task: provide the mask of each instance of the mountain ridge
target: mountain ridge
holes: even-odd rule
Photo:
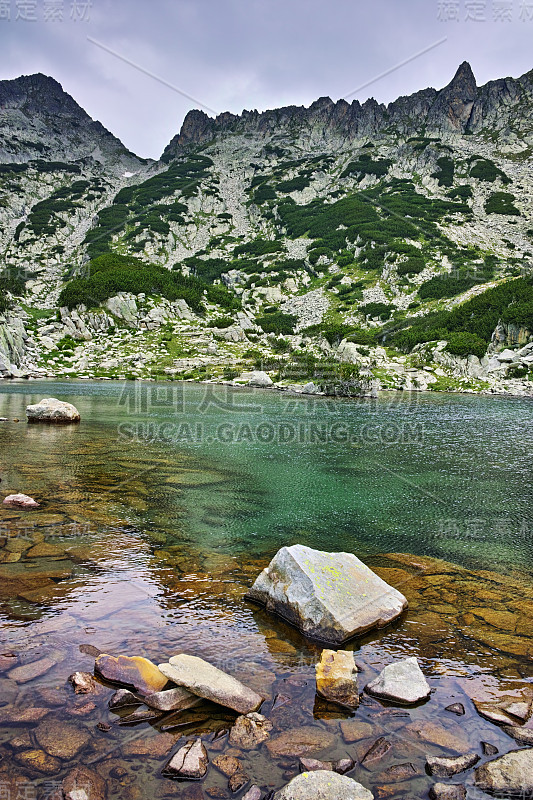
[[[164,150],[162,160],[169,161],[190,147],[203,144],[217,134],[235,130],[261,133],[270,131],[275,127],[296,121],[313,125],[322,117],[328,130],[344,132],[348,138],[360,138],[380,132],[388,126],[398,125],[399,131],[415,132],[426,126],[429,133],[453,134],[480,131],[486,121],[495,120],[500,102],[507,101],[507,105],[517,103],[521,85],[533,98],[533,69],[516,79],[510,77],[494,80],[478,87],[470,64],[466,60],[459,67],[449,84],[440,90],[426,88],[409,95],[401,96],[387,104],[381,104],[372,97],[361,103],[357,99],[349,103],[343,98],[335,102],[328,97],[319,98],[308,107],[293,105],[261,112],[244,110],[239,116],[226,111],[214,118],[195,108],[186,115],[181,129]]]

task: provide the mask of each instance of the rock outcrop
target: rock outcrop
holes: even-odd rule
[[[375,627],[384,627],[398,617],[407,608],[407,600],[401,593],[384,582],[353,554],[345,553],[329,553],[318,551],[302,545],[295,545],[280,549],[270,564],[259,576],[246,596],[297,627],[305,635],[319,640],[340,644]]]

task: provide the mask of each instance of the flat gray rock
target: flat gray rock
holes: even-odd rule
[[[203,699],[193,694],[182,687],[178,687],[173,689],[156,692],[143,698],[146,705],[153,709],[164,711],[176,711],[185,710],[197,706],[203,702]]]
[[[528,797],[533,794],[533,748],[514,751],[484,764],[475,771],[475,786],[487,792],[513,796]]]
[[[430,774],[439,777],[451,777],[472,767],[480,761],[480,756],[476,754],[468,754],[453,758],[445,758],[428,756],[426,760],[426,765]]]
[[[403,595],[380,578],[352,553],[329,553],[312,549],[302,545],[281,548],[268,566],[258,577],[245,597],[262,605],[295,626],[306,636],[335,644],[340,644],[371,629],[384,627],[399,616],[407,607],[407,600]]]
[[[159,669],[161,673],[174,683],[187,689],[193,694],[232,709],[242,714],[247,714],[258,709],[264,699],[251,689],[245,686],[233,677],[198,657],[185,654],[181,654],[170,658],[169,663],[160,664]]]
[[[199,780],[204,777],[207,771],[209,761],[207,752],[200,738],[189,741],[175,753],[163,769],[165,776],[193,780]]]
[[[352,779],[330,771],[315,771],[303,773],[294,778],[282,789],[274,795],[274,800],[373,800],[373,794],[361,785]]]
[[[366,687],[366,691],[371,695],[394,702],[407,705],[416,703],[429,697],[431,689],[424,676],[415,657],[412,657],[387,665],[376,679],[370,682]]]

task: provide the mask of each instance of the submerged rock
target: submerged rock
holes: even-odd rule
[[[26,495],[22,494],[14,494],[6,497],[3,501],[3,505],[10,508],[36,508],[40,507],[40,504],[32,498]]]
[[[185,654],[181,654],[170,658],[169,663],[160,664],[159,669],[164,676],[179,686],[183,686],[195,695],[232,709],[242,714],[247,714],[258,709],[263,701],[262,697],[236,679],[202,659],[198,657]]]
[[[137,691],[144,695],[149,695],[162,690],[167,683],[167,679],[151,661],[142,657],[130,657],[121,655],[116,657],[105,654],[100,654],[95,661],[95,670],[105,679],[113,683],[122,684],[126,686],[132,686]]]
[[[533,748],[523,750],[513,751],[492,761],[485,763],[475,771],[475,785],[486,792],[524,797],[529,796],[533,793]]]
[[[231,745],[240,749],[247,750],[254,749],[269,738],[273,726],[272,722],[262,715],[258,713],[252,712],[253,713],[238,717],[230,732],[229,741]]]
[[[61,789],[63,800],[105,800],[107,793],[105,780],[96,772],[84,766],[79,766],[74,769],[66,776],[61,785]]]
[[[246,773],[239,771],[231,776],[228,783],[228,787],[232,794],[240,791],[249,783],[250,779]]]
[[[275,794],[273,800],[338,800],[373,800],[373,794],[351,778],[327,771],[314,771],[300,774],[282,789]]]
[[[382,759],[388,754],[392,747],[391,743],[383,737],[379,737],[366,753],[361,760],[361,762],[365,767]]]
[[[33,680],[38,677],[42,676],[55,666],[55,661],[49,658],[45,657],[34,662],[16,667],[9,672],[9,677],[18,683],[25,683]]]
[[[51,756],[64,760],[70,760],[77,756],[89,742],[91,738],[90,733],[86,727],[65,722],[55,719],[50,720],[46,720],[39,725],[35,732],[35,738],[42,749]]]
[[[207,771],[209,761],[207,752],[200,738],[189,741],[175,753],[165,767],[163,771],[166,776],[192,780],[199,780],[204,777]]]
[[[27,418],[29,423],[64,424],[79,423],[81,418],[79,411],[72,404],[58,400],[54,398],[42,399],[39,403],[27,407],[26,412]]]
[[[375,627],[383,627],[398,617],[407,606],[406,598],[380,578],[353,554],[345,553],[329,553],[315,550],[302,545],[281,548],[269,565],[258,577],[245,597],[264,606],[297,627],[304,635],[324,641],[340,644]]]
[[[377,678],[369,683],[366,687],[366,691],[370,694],[383,699],[407,705],[414,704],[429,697],[431,690],[423,674],[415,657],[411,657],[386,666]]]
[[[316,684],[318,694],[327,700],[349,707],[357,708],[359,704],[359,695],[357,685],[357,671],[353,651],[343,651],[323,650],[320,661],[316,666]]]
[[[241,763],[235,756],[221,755],[216,757],[213,761],[214,766],[228,778],[235,774],[241,770]]]
[[[431,800],[466,800],[466,788],[462,785],[437,783],[429,789],[429,796]]]
[[[309,753],[318,752],[332,746],[335,742],[335,738],[334,734],[321,728],[309,726],[302,726],[302,727],[286,730],[274,738],[267,741],[266,745],[272,757],[278,757],[287,756],[298,757],[303,756]]]
[[[427,757],[426,764],[429,774],[439,777],[451,777],[472,767],[480,761],[480,756],[476,754],[465,754],[465,755],[453,758]]]
[[[50,775],[58,773],[62,768],[62,764],[60,760],[38,749],[31,749],[22,751],[16,754],[14,758],[17,763],[24,767],[32,769],[42,773]]]

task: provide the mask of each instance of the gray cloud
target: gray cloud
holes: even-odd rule
[[[374,0],[370,4],[354,0],[172,0],[93,0],[88,21],[70,19],[72,0],[64,0],[64,21],[44,21],[45,8],[50,6],[50,0],[34,0],[37,21],[15,20],[17,0],[11,0],[12,19],[0,19],[0,78],[11,78],[37,71],[54,76],[81,105],[139,155],[158,157],[195,103],[88,41],[89,36],[216,110],[240,113],[243,108],[262,110],[288,104],[305,105],[326,94],[335,100],[446,36],[447,42],[372,84],[356,97],[362,101],[371,95],[383,103],[428,86],[441,87],[449,81],[461,61],[469,60],[480,83],[509,75],[518,76],[532,68],[533,0]],[[485,21],[465,20],[473,6],[485,8]],[[457,7],[459,20],[442,20]],[[507,15],[509,21],[495,21],[495,14]]]

